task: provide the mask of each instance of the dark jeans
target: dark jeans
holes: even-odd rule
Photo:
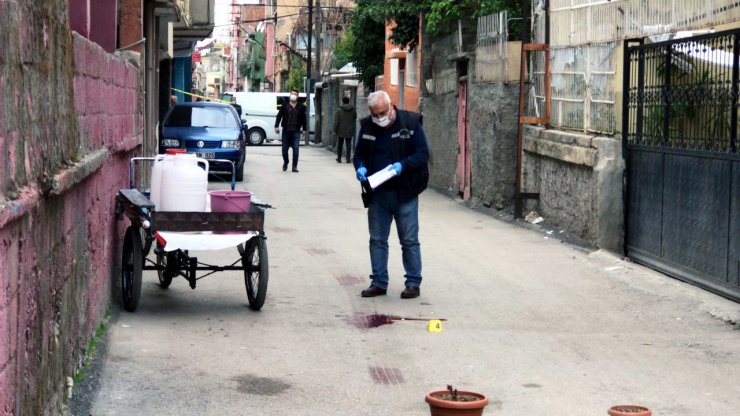
[[[338,154],[337,160],[341,160],[343,145],[346,145],[346,160],[348,163],[351,159],[351,137],[341,138],[343,137],[337,137],[337,156]]]
[[[293,159],[292,168],[297,168],[299,153],[299,148],[301,132],[299,131],[285,131],[283,128],[282,135],[282,154],[284,165],[287,165],[289,162],[288,153],[288,149],[292,148]]]
[[[368,219],[370,239],[369,248],[370,252],[372,272],[371,277],[373,285],[382,289],[387,289],[389,280],[388,269],[389,246],[388,241],[391,228],[391,223],[395,220],[398,237],[402,247],[402,261],[405,272],[405,286],[419,287],[422,280],[421,272],[422,268],[420,245],[418,237],[419,230],[418,213],[418,196],[406,202],[399,201],[396,190],[384,190],[380,188],[373,192],[373,200],[368,210]]]

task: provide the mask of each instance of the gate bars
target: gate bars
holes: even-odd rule
[[[657,147],[697,152],[737,153],[738,113],[738,80],[740,48],[740,30],[728,31],[649,44],[645,44],[643,40],[625,40],[625,68],[623,106],[626,116],[622,120],[623,142],[625,146]]]

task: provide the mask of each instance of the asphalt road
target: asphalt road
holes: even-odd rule
[[[650,407],[655,415],[733,415],[740,409],[740,305],[602,252],[593,253],[561,242],[558,236],[486,216],[432,190],[422,194],[420,206],[423,277],[421,297],[409,301],[398,298],[403,286],[400,247],[394,230],[391,239],[391,283],[387,297],[365,299],[358,294],[370,281],[366,218],[351,164],[337,164],[332,153],[316,147],[301,147],[300,173],[282,172],[279,146],[249,147],[245,182],[241,186],[277,207],[266,214],[270,272],[267,302],[259,313],[248,309],[243,279],[239,272],[222,272],[201,280],[194,291],[180,278],[167,291],[159,288],[155,273],[145,272],[141,302],[136,313],[114,312],[107,347],[87,388],[78,390],[89,415],[426,415],[425,393],[450,385],[487,394],[491,401],[485,414],[506,416],[571,414],[604,416],[609,405],[635,402]],[[195,253],[201,261],[219,264],[236,260],[236,248],[222,251]],[[427,331],[430,319],[444,319],[441,333]]]

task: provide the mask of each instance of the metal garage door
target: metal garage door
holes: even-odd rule
[[[737,148],[738,114],[738,60],[740,49],[740,31],[731,31],[648,44],[640,40],[625,42],[623,140],[627,170],[625,187],[626,253],[633,260],[740,302],[740,155]]]

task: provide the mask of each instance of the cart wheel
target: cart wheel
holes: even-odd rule
[[[158,276],[161,288],[166,289],[171,285],[173,278],[170,273],[166,271],[168,260],[168,253],[161,252],[161,247],[158,243],[158,255],[157,253],[156,258],[158,269]]]
[[[143,259],[143,251],[140,233],[138,227],[133,226],[129,226],[126,232],[123,246],[122,265],[121,279],[122,291],[122,298],[124,309],[130,312],[136,311],[141,294]]]
[[[242,255],[242,265],[244,268],[245,284],[250,308],[254,310],[260,310],[263,305],[265,300],[269,276],[268,267],[268,254],[265,239],[259,236],[255,236],[246,242],[246,249]]]

